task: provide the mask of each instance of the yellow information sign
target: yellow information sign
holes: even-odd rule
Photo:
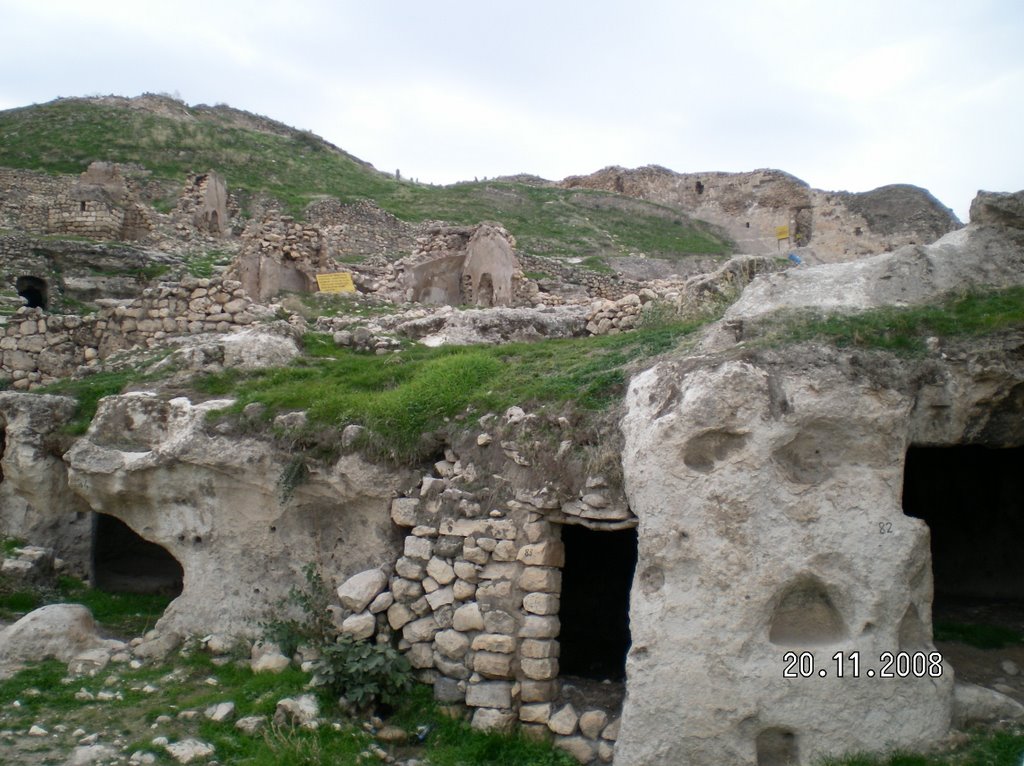
[[[788,225],[781,226],[776,226],[776,236],[777,240],[789,239],[790,235]]]
[[[316,277],[319,291],[325,293],[355,292],[355,286],[350,272],[339,272],[335,273],[318,274]]]

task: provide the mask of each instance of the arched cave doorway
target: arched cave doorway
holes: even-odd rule
[[[1020,550],[1024,534],[1024,447],[999,449],[976,446],[956,446],[940,448],[911,447],[907,454],[903,492],[904,513],[924,520],[930,528],[934,594],[933,616],[936,637],[973,625],[1002,627],[1024,634],[1024,556]]]
[[[495,293],[492,275],[489,273],[485,273],[480,276],[475,298],[475,302],[477,306],[486,307],[493,307],[495,304]]]
[[[26,300],[28,307],[46,309],[48,304],[48,286],[46,280],[39,277],[27,275],[17,277],[15,285],[17,293]]]
[[[561,674],[602,681],[621,681],[625,679],[626,656],[631,644],[629,625],[629,598],[637,557],[637,533],[635,528],[615,531],[595,531],[582,526],[562,526],[562,539],[565,549],[559,618],[561,623],[559,667]]]
[[[145,540],[133,531],[127,524],[112,516],[96,512],[93,523],[92,570],[92,583],[95,588],[113,593],[157,593],[174,597],[181,594],[183,583],[183,569],[179,562],[162,546]]]

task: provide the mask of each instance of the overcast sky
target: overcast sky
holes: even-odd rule
[[[45,102],[61,96],[166,92],[192,103],[225,103],[314,132],[385,171],[438,183],[527,172],[554,179],[611,166],[659,164],[681,172],[780,168],[821,189],[863,191],[894,182],[927,187],[963,219],[977,189],[1010,191],[1024,188],[1024,0],[733,0],[581,1],[391,0],[293,0],[289,3],[83,0],[0,0],[0,109]]]

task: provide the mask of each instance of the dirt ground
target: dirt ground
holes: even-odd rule
[[[997,649],[980,649],[957,642],[935,641],[936,647],[954,669],[956,679],[993,688],[1024,704],[1024,645],[1010,645]],[[1002,627],[1024,634],[1024,602],[964,599],[937,602],[933,610],[933,623],[946,623],[992,625]]]

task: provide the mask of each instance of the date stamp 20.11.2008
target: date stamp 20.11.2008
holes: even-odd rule
[[[876,663],[863,662],[860,651],[843,652],[838,650],[824,666],[816,666],[814,654],[806,651],[799,653],[790,650],[783,655],[783,677],[796,679],[813,677],[906,679],[911,678],[939,678],[944,672],[941,652],[881,652]]]

